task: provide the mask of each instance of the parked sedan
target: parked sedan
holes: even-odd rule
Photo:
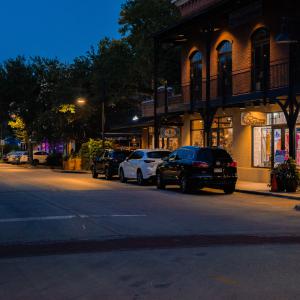
[[[214,148],[206,148],[192,147],[183,147],[173,152],[157,169],[157,185],[158,189],[164,189],[168,185],[180,185],[181,190],[184,194],[195,188],[200,188],[207,187],[223,189],[226,194],[230,194],[234,192],[237,179],[237,164],[233,160],[229,153],[222,149]]]
[[[97,178],[99,173],[100,174],[104,174],[106,179],[108,180],[112,179],[113,176],[118,175],[118,171],[120,163],[124,161],[130,154],[131,152],[127,150],[105,150],[100,156],[95,158],[92,163],[91,166],[92,176],[93,178]]]
[[[129,179],[135,179],[139,185],[143,185],[147,180],[154,179],[156,175],[156,170],[158,165],[162,163],[163,159],[170,155],[170,151],[162,149],[154,150],[145,149],[141,149],[133,152],[125,161],[120,164],[119,171],[120,182],[125,182]]]

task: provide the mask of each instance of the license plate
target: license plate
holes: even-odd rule
[[[222,173],[223,171],[223,169],[221,168],[215,168],[214,171],[214,173]]]

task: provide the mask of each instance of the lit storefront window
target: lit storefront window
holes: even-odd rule
[[[286,120],[283,112],[276,112],[272,113],[267,113],[267,126],[253,127],[253,167],[271,167],[272,151],[272,141],[273,143],[274,151],[273,155],[275,156],[277,151],[284,151],[287,159],[289,155],[289,132],[286,124]],[[296,128],[296,159],[297,165],[300,165],[300,126]],[[298,117],[297,123],[300,124],[300,118]]]
[[[160,145],[159,145],[161,149],[167,149],[171,151],[172,151],[180,147],[179,140],[181,135],[181,131],[179,127],[166,127],[160,129],[160,136],[159,141]]]
[[[232,117],[218,117],[214,119],[212,126],[212,147],[218,147],[222,148],[226,150],[230,153],[232,153],[233,132],[232,123]],[[193,146],[197,146],[204,147],[204,133],[203,135],[204,128],[202,120],[192,120],[191,123],[191,143]]]
[[[203,120],[194,120],[192,121],[191,122],[191,144],[192,146],[196,146],[203,147],[204,145],[204,127]]]
[[[232,153],[233,134],[232,121],[232,117],[219,117],[214,119],[212,126],[212,146],[214,147],[218,147],[222,148],[226,150],[230,153]]]

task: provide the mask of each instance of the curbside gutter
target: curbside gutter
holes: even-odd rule
[[[300,193],[297,197],[297,195],[286,194],[282,193],[277,193],[265,191],[259,191],[243,189],[238,188],[237,187],[236,192],[247,194],[259,195],[273,197],[281,198],[285,199],[296,200],[300,200]]]

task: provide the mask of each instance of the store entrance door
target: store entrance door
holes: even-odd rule
[[[289,133],[287,128],[283,127],[279,127],[275,126],[277,127],[273,127],[273,135],[272,139],[273,145],[274,165],[278,164],[280,162],[276,159],[279,154],[282,155],[282,151],[284,151],[285,158],[286,160],[289,156]],[[280,152],[281,150],[281,154]]]

